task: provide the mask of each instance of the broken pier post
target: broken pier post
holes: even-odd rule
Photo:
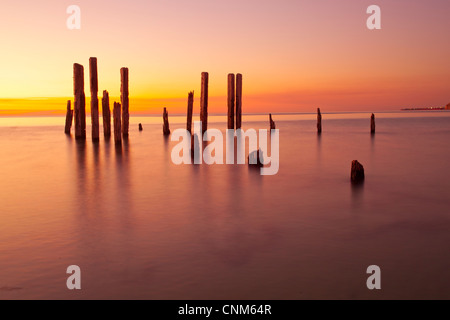
[[[103,92],[102,105],[103,125],[104,137],[109,138],[111,135],[111,115],[109,103],[109,95],[108,91],[104,90]]]
[[[321,113],[320,108],[317,108],[317,130],[318,134],[321,134],[322,130],[322,117]]]
[[[272,116],[273,115],[269,114],[270,128],[271,130],[275,130],[276,128],[275,123],[272,118]]]
[[[208,86],[209,76],[207,72],[202,72],[201,75],[201,88],[200,109],[200,118],[202,125],[202,134],[207,130],[208,110]]]
[[[355,184],[363,182],[365,178],[364,169],[364,168],[361,163],[360,164],[357,160],[353,160],[351,166],[351,182]]]
[[[124,137],[127,137],[129,133],[129,72],[128,68],[124,68],[126,67],[120,69],[121,79],[121,97],[122,119],[122,132]]]
[[[236,106],[236,129],[240,129],[242,124],[242,74],[238,73],[236,76],[236,98],[235,102]]]
[[[371,119],[371,134],[374,134],[375,132],[375,116],[372,112]]]
[[[89,58],[90,76],[90,81],[91,103],[91,113],[92,135],[92,141],[99,141],[99,117],[98,94],[98,81],[97,62],[97,58],[93,57]]]
[[[263,165],[263,160],[264,158],[263,151],[260,149],[254,151],[249,153],[248,158],[248,164],[249,166],[253,166],[262,167]]]
[[[121,104],[116,102],[114,102],[113,114],[114,126],[114,139],[116,144],[120,144],[121,142],[121,137],[122,133],[121,126]]]
[[[233,74],[228,74],[228,87],[227,94],[228,92],[228,97],[227,102],[228,100],[228,129],[234,129],[235,123],[234,108],[235,110],[235,75]]]
[[[86,121],[85,104],[84,81],[84,69],[82,65],[76,63],[73,65],[74,81],[74,97],[75,133],[75,139],[86,139]]]
[[[186,128],[189,132],[191,135],[192,131],[192,123],[193,107],[194,95],[194,91],[190,91],[188,95],[187,115],[187,121]]]
[[[165,135],[169,135],[170,133],[168,117],[168,113],[166,107],[164,107],[163,114],[163,120],[164,124],[163,125],[163,134]]]
[[[65,126],[65,132],[66,134],[70,134],[72,124],[73,116],[73,111],[71,108],[71,102],[69,99],[67,102],[67,108]]]

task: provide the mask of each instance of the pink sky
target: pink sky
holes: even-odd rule
[[[450,76],[450,18],[450,1],[377,0],[373,1],[327,0],[314,1],[288,0],[268,1],[264,0],[228,1],[199,0],[185,1],[160,0],[152,1],[97,0],[93,1],[19,1],[3,0],[0,15],[0,27],[2,31],[2,49],[0,53],[0,113],[18,113],[21,109],[34,111],[65,110],[64,100],[72,97],[72,66],[74,62],[83,64],[88,75],[88,57],[98,57],[100,91],[107,89],[112,97],[120,96],[119,68],[125,66],[130,68],[131,111],[158,112],[167,105],[173,113],[185,111],[187,92],[195,90],[197,108],[200,91],[200,75],[203,70],[210,73],[211,111],[226,112],[226,82],[228,73],[242,73],[244,77],[244,112],[297,112],[314,111],[317,106],[330,111],[374,111],[410,107],[443,106],[450,102],[449,80]],[[382,14],[382,30],[369,31],[366,26],[366,8],[372,4],[380,5]],[[81,30],[68,30],[66,26],[66,9],[71,3],[81,7]],[[31,97],[52,99],[18,100]],[[86,96],[89,91],[86,75]]]

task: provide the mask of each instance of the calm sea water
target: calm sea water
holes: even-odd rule
[[[130,139],[119,147],[102,139],[98,145],[90,142],[90,127],[85,144],[63,134],[64,118],[0,118],[0,299],[58,298],[115,299],[383,299],[450,298],[450,114],[446,112],[417,113],[377,114],[377,133],[372,137],[369,132],[369,114],[324,114],[323,133],[319,138],[315,131],[315,114],[274,116],[280,135],[280,169],[276,176],[264,176],[244,165],[174,165],[171,161],[171,149],[176,143],[163,138],[161,118],[131,118]],[[352,187],[349,181],[351,162],[355,158],[365,166],[366,180],[362,187]],[[73,264],[81,266],[81,291],[69,291],[66,287],[66,268]],[[366,288],[367,267],[374,264],[381,267],[381,291],[371,291]],[[267,116],[246,116],[243,128],[268,128]],[[225,117],[215,117],[210,127],[225,130]],[[184,117],[170,117],[171,129],[183,127]],[[144,132],[137,131],[137,122],[143,122]]]

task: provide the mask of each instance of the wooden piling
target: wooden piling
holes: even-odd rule
[[[272,116],[273,115],[269,114],[270,128],[271,130],[275,130],[276,128],[275,123],[272,118]]]
[[[70,134],[72,124],[73,116],[73,111],[71,108],[71,102],[69,99],[67,102],[67,108],[65,126],[65,132],[66,134]]]
[[[99,141],[99,119],[98,84],[97,60],[98,59],[94,57],[89,58],[90,74],[90,81],[91,103],[91,113],[92,135],[92,141]]]
[[[74,99],[75,131],[75,139],[86,139],[86,122],[85,105],[84,82],[84,69],[82,65],[76,63],[73,65],[74,79]]]
[[[188,95],[187,115],[187,124],[186,129],[190,132],[188,133],[192,133],[192,123],[193,107],[194,95],[194,91],[190,91]]]
[[[128,136],[129,132],[129,75],[128,68],[121,68],[120,72],[121,74],[121,96],[122,118],[122,132],[124,137]]]
[[[191,137],[191,156],[194,160],[195,158],[196,150],[196,146],[198,150],[201,146],[202,141],[200,140],[197,134],[198,133],[194,133]]]
[[[228,125],[228,129],[234,129],[235,121],[234,117],[235,101],[235,75],[233,74],[228,74]]]
[[[111,115],[109,101],[109,94],[107,90],[104,90],[103,92],[102,105],[103,125],[104,137],[108,139],[111,135]]]
[[[263,161],[260,160],[264,159],[263,152],[261,149],[259,149],[249,153],[248,158],[248,164],[249,166],[262,167],[263,165]]]
[[[200,109],[200,118],[202,125],[202,133],[203,133],[207,130],[208,108],[208,86],[209,76],[207,72],[202,72],[201,77],[201,88]]]
[[[116,145],[121,143],[121,137],[122,133],[121,126],[121,104],[116,102],[114,102],[113,114],[114,126],[114,137]]]
[[[235,102],[236,106],[236,129],[240,129],[242,124],[242,74],[237,73],[236,78],[236,98]]]
[[[361,183],[364,181],[365,177],[364,169],[363,165],[356,160],[353,160],[351,164],[351,182],[356,184],[357,183]]]
[[[163,125],[163,134],[165,135],[169,135],[170,133],[168,117],[168,113],[166,107],[164,107],[163,114],[163,120],[164,124]]]
[[[322,130],[322,117],[321,113],[320,108],[317,108],[317,130],[318,134],[321,134]]]
[[[371,134],[374,134],[375,132],[375,116],[372,112],[371,119]]]

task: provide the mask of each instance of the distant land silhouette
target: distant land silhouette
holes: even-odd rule
[[[449,103],[444,107],[428,107],[410,108],[405,108],[401,109],[402,111],[415,110],[450,110],[450,103]]]

